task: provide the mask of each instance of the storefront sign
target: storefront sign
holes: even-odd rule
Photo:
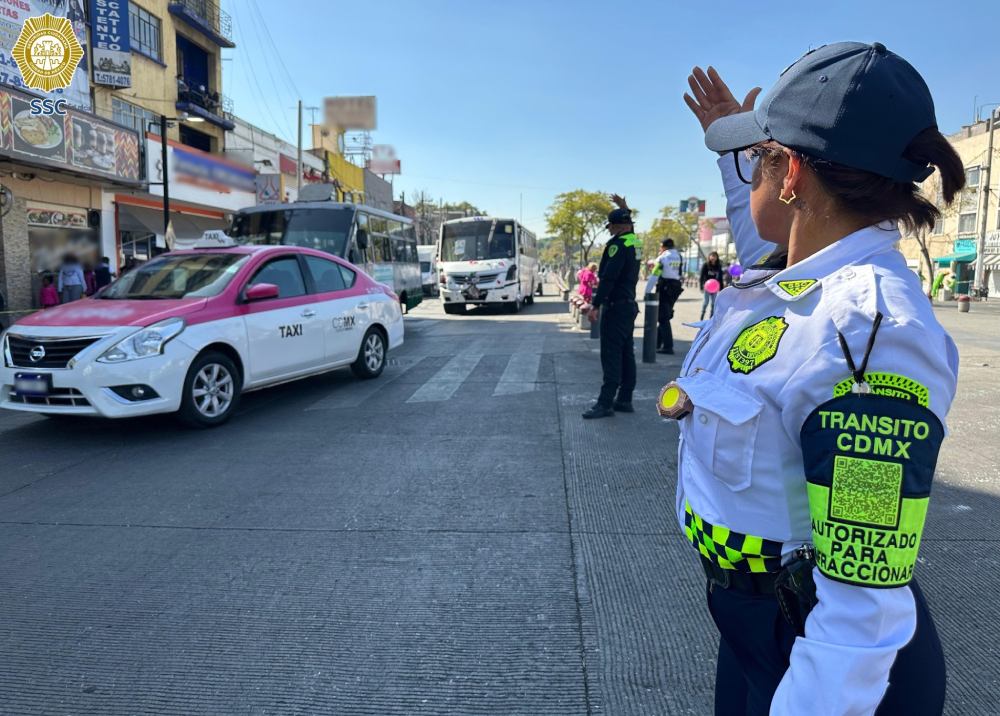
[[[30,107],[31,95],[6,88],[0,88],[0,154],[32,164],[67,170],[90,176],[95,175],[126,183],[139,183],[141,179],[139,168],[139,142],[137,133],[86,113],[67,108],[65,115],[34,115]]]
[[[987,232],[985,246],[986,251],[990,253],[1000,253],[1000,230]]]
[[[975,252],[977,249],[977,239],[956,239],[953,244],[953,253],[959,254]]]
[[[91,34],[93,45],[92,52],[93,80],[95,84],[117,87],[131,87],[131,65],[128,0],[90,0]]]
[[[0,5],[0,83],[23,89],[28,89],[12,53],[26,19],[40,17],[47,13],[57,17],[69,18],[74,33],[84,53],[69,86],[52,92],[47,95],[53,99],[64,99],[72,105],[88,111],[92,108],[89,83],[89,51],[87,45],[87,31],[82,0],[3,0]],[[37,90],[37,94],[46,94]]]
[[[27,222],[30,226],[77,229],[87,229],[87,211],[80,209],[48,204],[27,204]]]
[[[170,184],[170,196],[179,200],[226,210],[236,210],[256,204],[256,173],[252,168],[173,142],[168,142],[168,176]],[[162,195],[162,186],[155,183],[162,182],[162,147],[158,135],[147,135],[148,181],[152,182],[149,193]]]

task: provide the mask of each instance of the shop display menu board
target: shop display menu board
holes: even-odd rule
[[[27,162],[72,171],[86,175],[98,175],[124,183],[141,183],[139,140],[136,132],[83,112],[68,109],[65,115],[32,115],[29,103],[32,95],[0,87],[0,151],[14,159],[21,159]]]

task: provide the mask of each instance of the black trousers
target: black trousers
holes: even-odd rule
[[[788,668],[790,655],[796,635],[795,629],[785,620],[774,596],[751,595],[733,590],[716,587],[708,591],[708,606],[721,635],[717,665],[715,700],[715,716],[767,716],[774,693]],[[918,613],[914,638],[899,652],[889,675],[889,686],[875,716],[939,716],[943,711],[945,692],[945,662],[940,642],[926,602],[916,582],[910,582]]]
[[[670,322],[674,315],[674,306],[683,290],[681,282],[675,279],[659,279],[658,284],[658,320],[657,349],[673,349],[673,340]]]
[[[636,382],[636,369],[633,336],[635,321],[638,311],[638,305],[634,302],[621,302],[601,308],[600,322],[600,351],[603,376],[603,382],[598,401],[601,405],[610,406],[616,398],[624,402],[631,401]]]

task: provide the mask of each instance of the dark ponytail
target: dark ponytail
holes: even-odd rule
[[[886,220],[897,220],[910,232],[923,228],[931,229],[940,217],[941,211],[920,193],[918,185],[911,182],[900,182],[865,171],[826,161],[804,156],[804,160],[816,174],[824,187],[845,209],[866,219],[873,224]],[[946,203],[950,204],[965,185],[965,171],[961,158],[940,131],[932,127],[923,131],[914,138],[902,155],[911,161],[936,167],[940,180],[942,195]]]

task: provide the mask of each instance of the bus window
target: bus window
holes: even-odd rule
[[[388,220],[388,231],[389,235],[395,237],[403,235],[403,223],[395,220]]]
[[[388,233],[388,221],[384,218],[373,215],[369,217],[369,226],[372,233],[383,234],[383,235]]]

